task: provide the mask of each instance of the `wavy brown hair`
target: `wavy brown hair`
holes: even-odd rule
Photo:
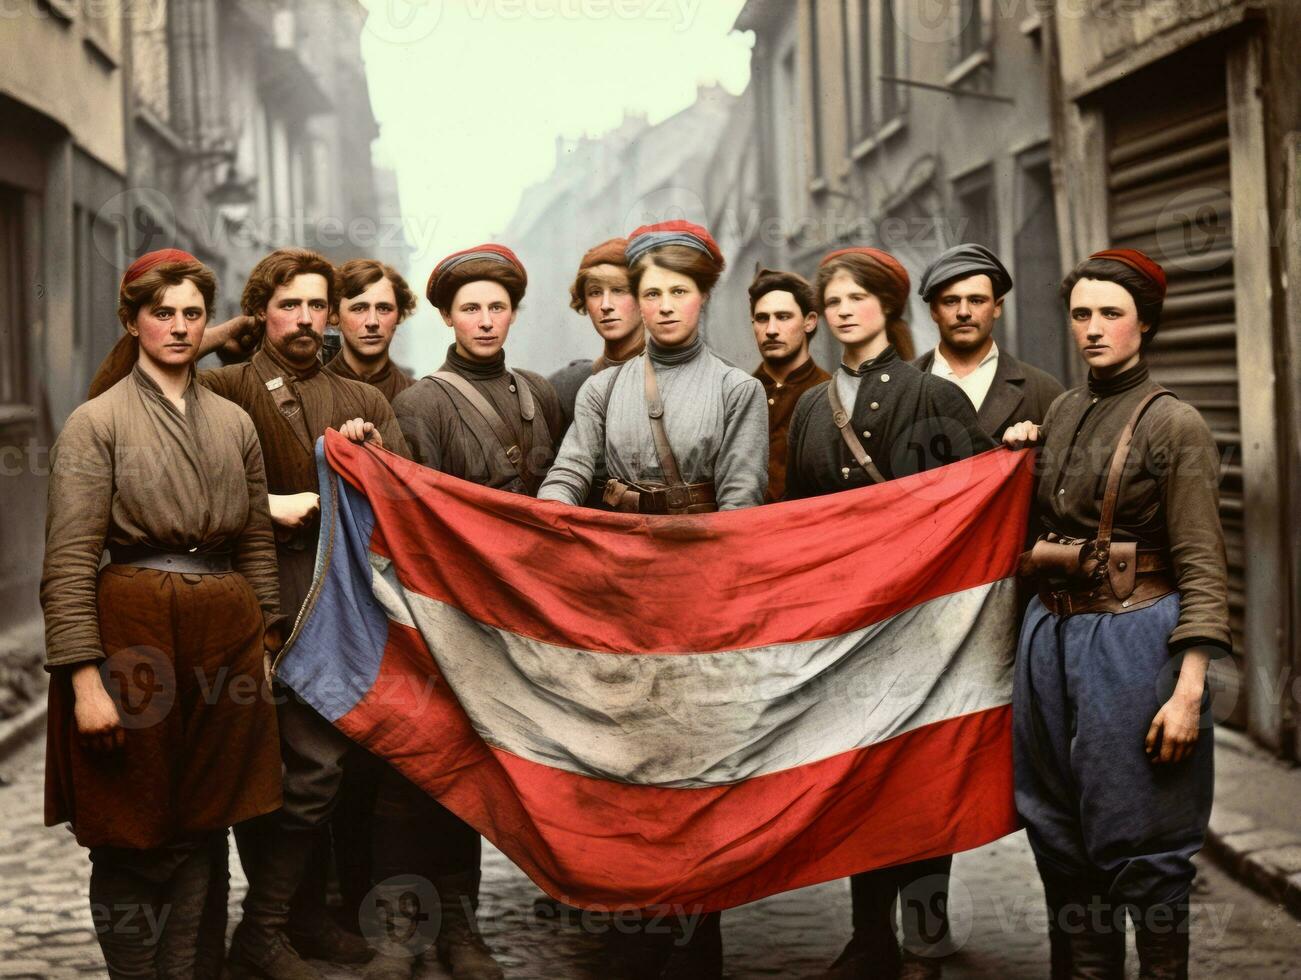
[[[214,308],[217,284],[214,273],[202,263],[185,261],[160,264],[120,287],[117,315],[124,329],[134,321],[141,310],[157,303],[167,289],[188,281],[193,283],[203,298],[207,317],[211,316]],[[139,358],[139,342],[133,334],[126,333],[118,341],[98,368],[89,386],[87,398],[95,398],[129,375]]]
[[[335,276],[335,289],[340,305],[345,300],[360,294],[383,278],[387,278],[393,287],[398,313],[398,323],[404,320],[415,310],[416,298],[405,278],[389,265],[373,259],[352,259],[340,266]]]
[[[846,271],[856,284],[878,298],[886,319],[886,335],[889,342],[895,349],[901,359],[911,361],[916,355],[910,328],[903,316],[908,300],[907,290],[879,264],[868,256],[852,252],[837,257],[819,267],[816,284],[816,298],[819,312],[825,316],[824,299],[827,285],[838,272]]]
[[[281,248],[269,254],[259,261],[250,273],[241,297],[241,310],[247,316],[265,315],[266,309],[276,289],[287,284],[298,275],[317,274],[323,276],[327,285],[329,308],[333,311],[337,306],[338,296],[334,266],[321,253],[301,248]]]

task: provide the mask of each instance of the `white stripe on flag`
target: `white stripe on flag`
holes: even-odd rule
[[[475,728],[488,743],[529,760],[582,775],[643,785],[695,787],[725,784],[814,762],[876,743],[935,722],[1008,704],[1011,693],[1011,668],[1016,644],[1015,580],[1010,578],[934,599],[872,626],[834,638],[715,653],[621,654],[564,648],[482,625],[451,606],[402,588],[386,558],[371,554],[375,595],[393,621],[418,630]]]

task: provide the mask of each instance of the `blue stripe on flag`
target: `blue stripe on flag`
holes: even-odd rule
[[[376,518],[365,496],[335,474],[326,461],[323,438],[316,445],[321,520],[314,584],[295,629],[293,640],[277,662],[275,675],[332,724],[353,708],[375,683],[388,636],[389,619],[372,592],[372,569],[369,559],[369,544]]]

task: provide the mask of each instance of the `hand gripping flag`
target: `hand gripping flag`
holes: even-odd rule
[[[711,911],[860,871],[971,849],[1015,830],[1010,731],[1011,668],[1018,625],[1014,565],[1023,541],[1031,479],[1027,456],[1001,449],[915,477],[809,500],[708,515],[664,517],[603,513],[481,488],[330,433],[318,448],[322,521],[316,583],[276,671],[279,678],[350,738],[378,755],[488,838],[550,895],[577,906],[633,909],[674,904]]]

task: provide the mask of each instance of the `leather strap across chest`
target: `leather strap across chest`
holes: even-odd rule
[[[271,359],[259,353],[250,360],[253,368],[281,414],[302,446],[310,455],[316,451],[302,401],[297,391],[295,379],[288,377],[278,369]]]
[[[540,482],[539,477],[529,471],[524,451],[514,432],[494,406],[475,385],[460,375],[446,371],[439,371],[429,376],[466,402],[491,432],[525,486],[533,493]],[[524,378],[513,375],[512,379],[518,401],[521,418],[526,426],[534,426],[534,444],[549,440],[549,431],[544,418],[539,417],[530,386]],[[541,434],[535,429],[540,424]]]
[[[669,441],[663,420],[664,406],[659,394],[656,376],[650,355],[643,357],[644,365],[644,385],[649,421],[659,462],[667,484],[671,486],[680,486],[685,484]]]
[[[851,416],[844,408],[836,388],[836,380],[834,376],[827,384],[827,390],[833,421],[856,463],[874,483],[883,483],[887,480],[872,460],[853,430]]]
[[[1150,405],[1160,397],[1174,394],[1167,389],[1159,388],[1149,394],[1136,406],[1121,435],[1112,457],[1102,503],[1098,532],[1095,540],[1100,551],[1106,551],[1110,546],[1118,501],[1121,478],[1127,466],[1134,435],[1140,420]]]

